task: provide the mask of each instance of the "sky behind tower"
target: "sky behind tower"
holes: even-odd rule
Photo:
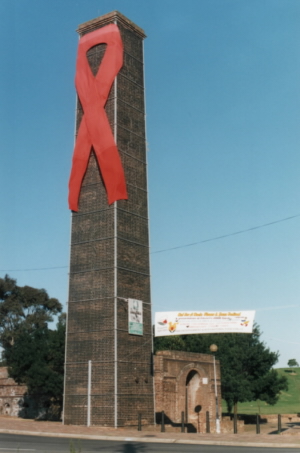
[[[0,41],[2,69],[0,75],[0,157],[1,179],[0,204],[0,278],[7,273],[20,284],[43,288],[63,303],[67,302],[70,231],[70,214],[67,203],[68,182],[74,143],[75,95],[74,80],[78,36],[75,30],[79,24],[117,9],[145,31],[145,63],[151,262],[153,311],[202,310],[257,310],[256,319],[263,333],[262,338],[272,351],[280,351],[279,366],[285,367],[289,358],[300,360],[299,340],[300,298],[300,183],[300,127],[300,1],[293,0],[154,0],[150,2],[134,0],[1,0],[0,5],[1,22]]]

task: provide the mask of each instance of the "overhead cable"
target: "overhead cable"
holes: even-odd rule
[[[237,235],[267,227],[276,224],[290,220],[300,217],[300,213],[295,215],[291,216],[270,222],[259,225],[245,229],[222,235],[218,236],[187,244],[177,246],[159,250],[150,253],[152,254],[156,254],[165,252],[193,246],[222,239]],[[45,270],[64,269],[69,267],[67,266],[56,266],[54,267],[35,268],[23,269],[0,269],[0,272],[17,272],[36,271]]]

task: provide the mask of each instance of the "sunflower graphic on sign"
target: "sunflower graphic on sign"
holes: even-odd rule
[[[176,330],[178,323],[179,322],[169,322],[169,332],[174,333]]]

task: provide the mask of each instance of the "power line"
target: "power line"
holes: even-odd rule
[[[300,214],[299,214],[292,216],[260,225],[230,233],[199,241],[183,245],[160,250],[152,252],[152,254],[160,253],[178,249],[183,248],[190,247],[196,245],[205,243],[222,239],[232,236],[233,236],[245,233],[251,231],[263,228],[279,223],[290,220],[296,218],[300,216]]]
[[[57,267],[52,267],[38,268],[20,269],[5,269],[7,270],[0,269],[0,272],[20,272],[33,271],[48,270],[59,269],[68,268],[68,266],[55,266]]]
[[[296,214],[296,215],[284,218],[263,224],[245,229],[222,235],[210,238],[195,242],[183,245],[168,248],[152,252],[150,254],[156,254],[178,249],[185,248],[201,244],[218,240],[237,235],[245,233],[251,231],[263,228],[279,223],[294,219],[300,216],[300,214]],[[0,272],[17,272],[38,271],[44,270],[65,269],[69,266],[56,266],[54,267],[35,268],[25,269],[0,269]]]

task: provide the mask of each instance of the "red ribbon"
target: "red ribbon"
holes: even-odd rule
[[[111,128],[104,108],[107,101],[112,84],[123,63],[123,46],[118,26],[111,24],[85,35],[80,39],[78,49],[75,83],[77,91],[84,113],[79,128],[74,150],[71,173],[69,183],[69,206],[71,210],[78,211],[78,205],[81,186],[87,167],[91,150],[93,148],[99,165],[106,190],[109,204],[117,200],[128,198],[124,173],[121,161]],[[108,44],[96,77],[92,73],[87,58],[87,52],[91,47],[103,43]]]

